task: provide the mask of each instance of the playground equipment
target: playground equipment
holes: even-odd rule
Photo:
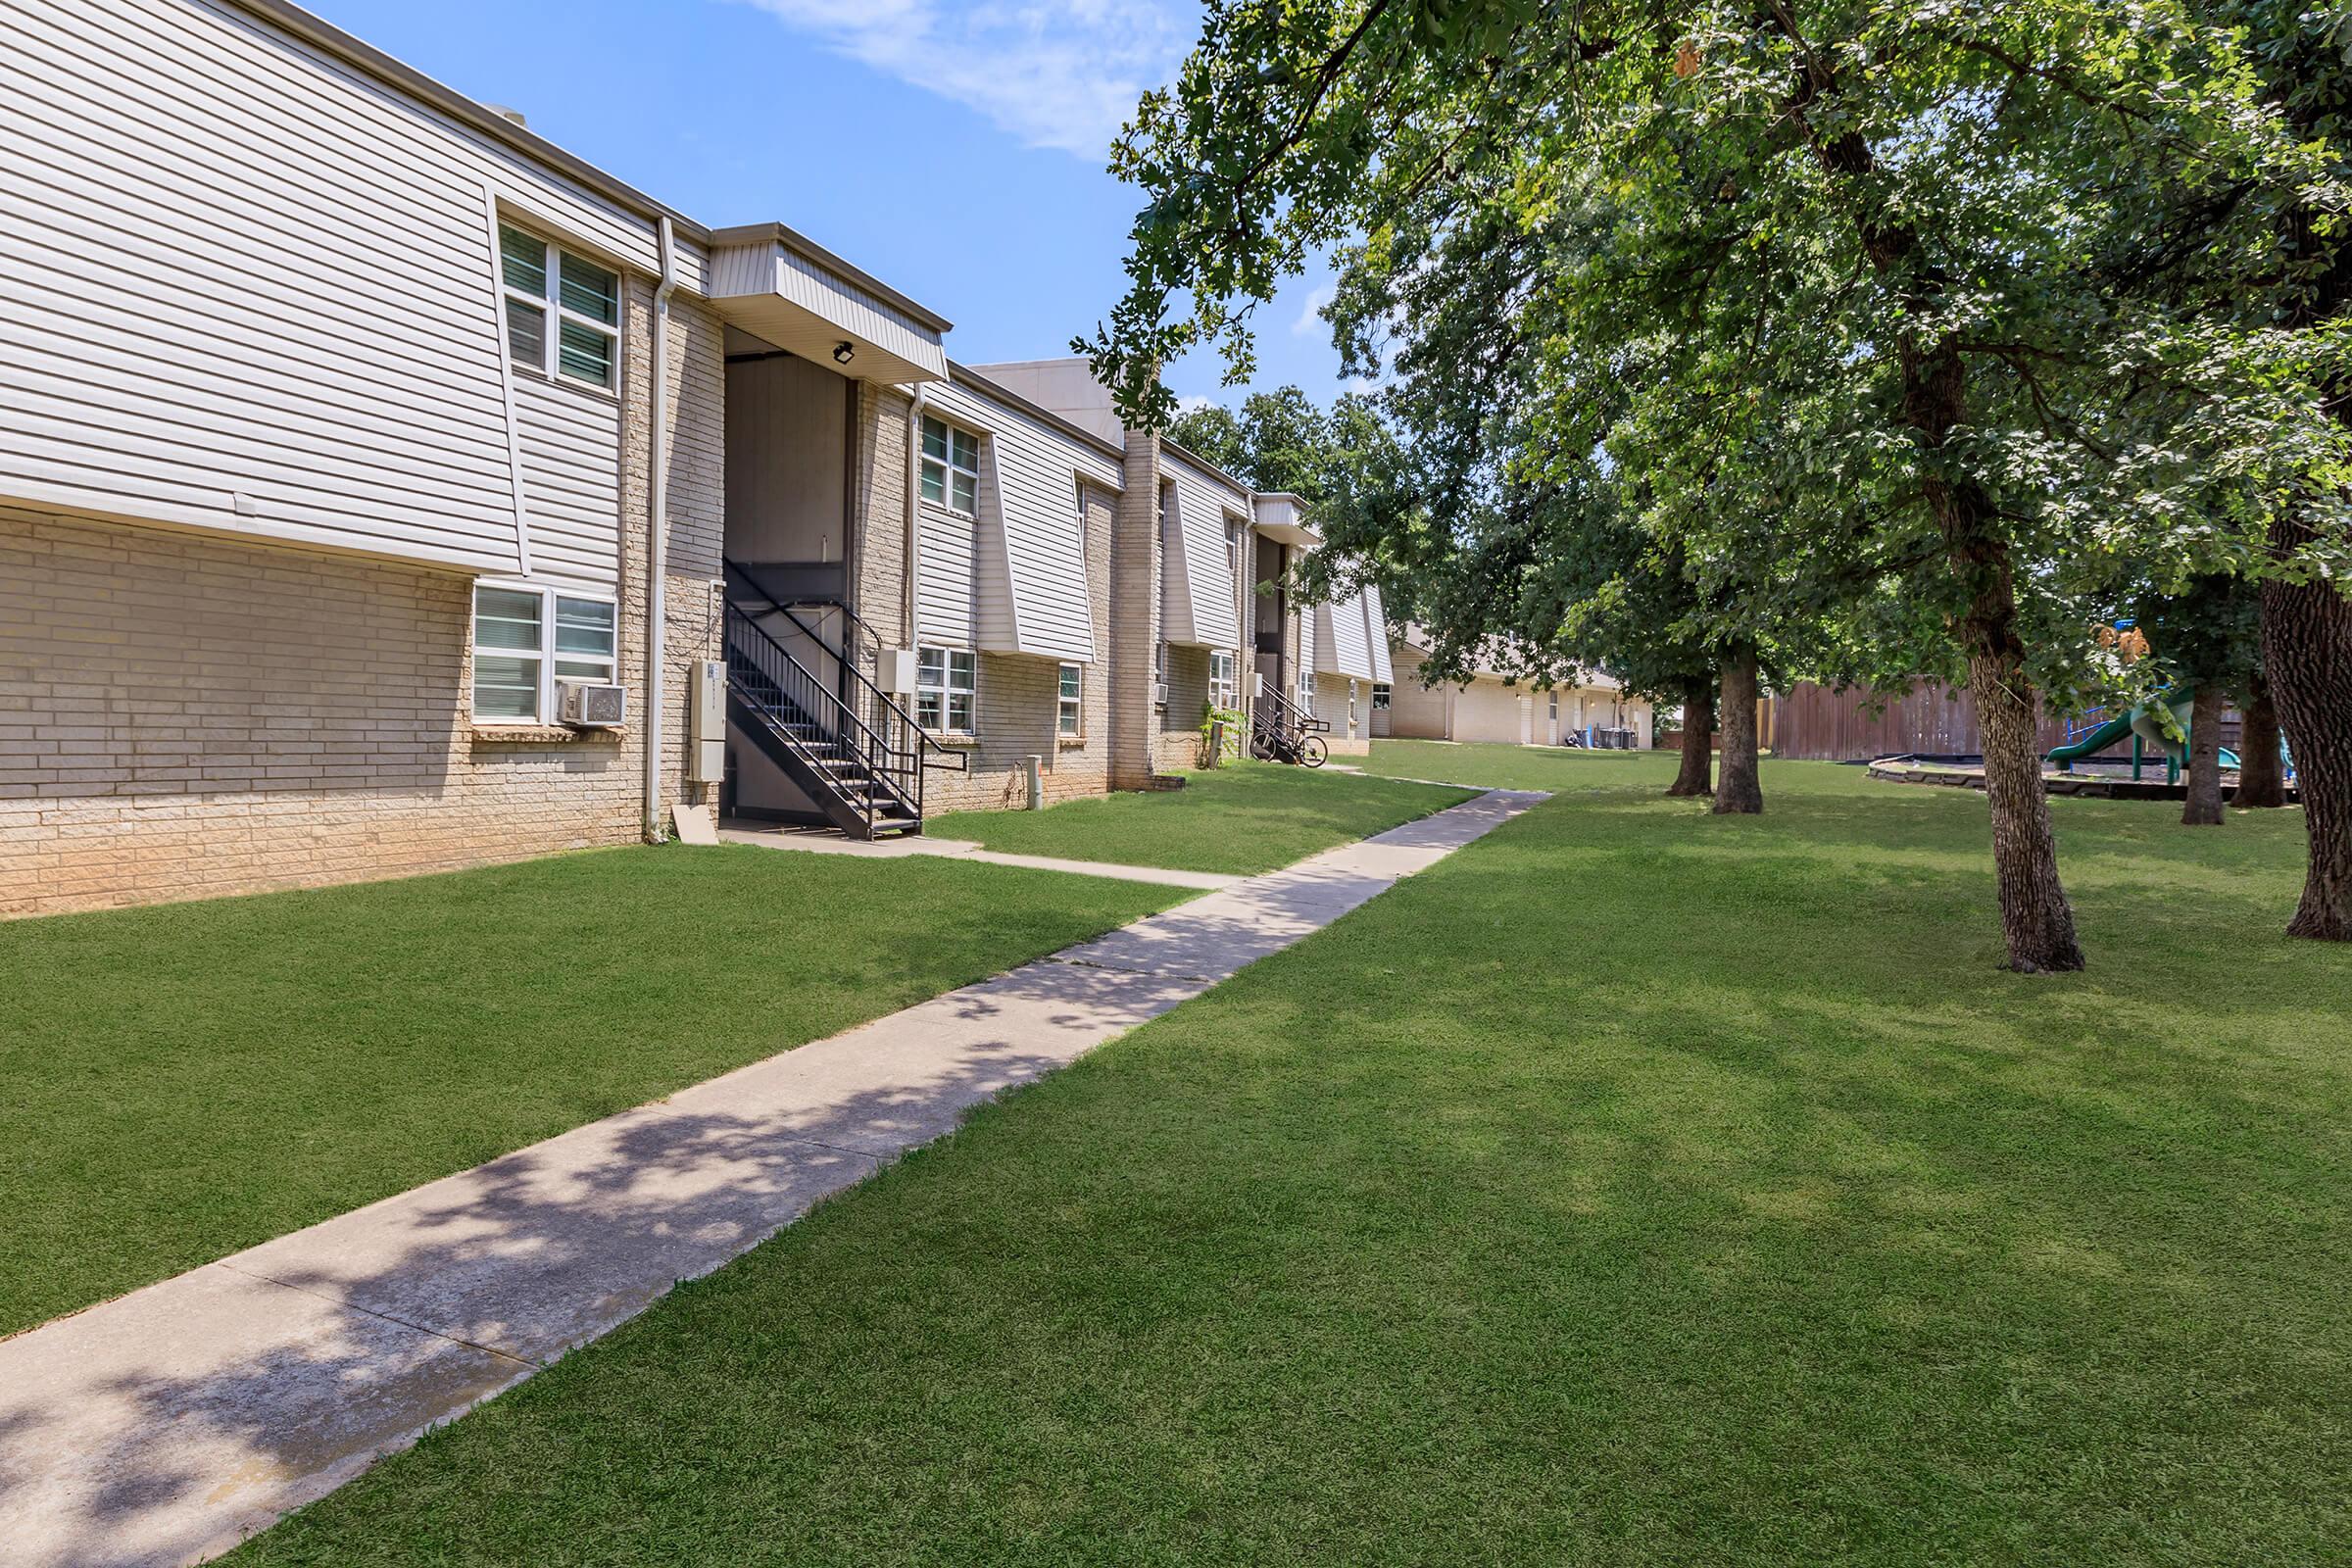
[[[2052,750],[2046,759],[2062,772],[2071,772],[2076,761],[2100,753],[2129,737],[2132,743],[2132,777],[2138,781],[2150,746],[2165,759],[2168,783],[2177,783],[2185,760],[2195,689],[2193,682],[2181,682],[2164,691],[2153,703],[2141,704],[2116,715],[2093,714],[2080,730],[2070,727],[2068,743]],[[2241,760],[2232,749],[2220,748],[2220,764],[2225,771],[2238,770]],[[2291,772],[2283,743],[2280,756]],[[2170,714],[2170,726],[2161,714]]]

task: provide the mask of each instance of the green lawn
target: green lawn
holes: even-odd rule
[[[1446,781],[1486,788],[1560,791],[1625,784],[1634,779],[1658,778],[1661,789],[1679,767],[1679,753],[1595,751],[1408,740],[1374,741],[1370,759],[1345,759],[1373,775]]]
[[[2000,972],[1981,799],[1873,783],[1851,768],[1767,762],[1768,816],[1727,819],[1658,797],[1646,763],[1570,762],[1599,788],[1560,797],[1219,990],[975,1116],[969,1125],[248,1545],[236,1564],[1047,1564],[2302,1565],[2340,1560],[2352,1533],[2352,954],[2280,939],[2297,881],[2299,821],[2283,811],[2184,831],[2163,804],[2054,802],[2092,971],[2027,978]]]
[[[1362,838],[1469,799],[1468,793],[1277,764],[1243,761],[1213,771],[1187,773],[1188,786],[1178,792],[1125,793],[1068,801],[1042,812],[973,811],[932,816],[925,829],[933,837],[978,841],[992,851],[1210,872],[1251,874],[1277,869],[1315,852]]]
[[[438,877],[0,924],[0,1334],[13,1331],[384,1197],[971,981],[1166,906],[1167,889],[942,860],[870,861],[736,847],[598,852]]]

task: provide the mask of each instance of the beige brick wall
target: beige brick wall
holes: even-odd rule
[[[1388,733],[1400,738],[1447,739],[1448,690],[1444,687],[1429,690],[1421,684],[1422,654],[1398,646],[1393,651],[1394,684]]]
[[[117,521],[67,518],[0,504],[0,914],[23,915],[425,872],[638,839],[642,830],[651,289],[636,280],[629,289],[623,395],[619,675],[630,690],[632,726],[619,736],[474,729],[469,718],[471,580],[455,572]],[[716,655],[719,629],[709,589],[720,549],[723,379],[716,318],[682,301],[671,314],[673,410],[666,672],[671,690],[665,764],[676,799],[684,737],[683,682],[693,660]]]
[[[907,608],[906,540],[909,452],[907,423],[913,401],[899,389],[861,382],[854,465],[855,526],[849,548],[855,568],[851,574],[852,607],[886,641],[899,648],[911,646],[912,630]]]
[[[1165,649],[1163,662],[1169,701],[1158,718],[1161,731],[1159,754],[1163,766],[1194,767],[1205,762],[1204,743],[1200,731],[1209,690],[1209,650],[1200,647],[1170,645]]]
[[[1315,715],[1330,722],[1331,728],[1324,738],[1332,755],[1363,755],[1368,752],[1370,738],[1369,721],[1371,682],[1360,678],[1355,681],[1356,693],[1353,722],[1349,717],[1349,677],[1320,671],[1315,678]]]

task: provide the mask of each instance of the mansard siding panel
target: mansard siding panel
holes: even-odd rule
[[[1390,684],[1394,683],[1394,670],[1384,606],[1377,585],[1367,584],[1361,592],[1372,669],[1371,678],[1379,683]]]
[[[1096,448],[969,384],[953,384],[932,389],[928,401],[943,416],[982,434],[982,462],[977,537],[978,647],[1088,663],[1098,656],[1086,577],[1085,543],[1077,513],[1077,485],[1082,477],[1103,487],[1118,483],[1119,466]]]
[[[1370,681],[1375,677],[1363,597],[1358,594],[1317,607],[1318,642],[1326,656],[1317,665],[1318,673]]]
[[[517,376],[516,391],[533,575],[609,589],[618,579],[619,540],[619,407],[612,398],[534,376]]]
[[[1163,467],[1172,485],[1173,507],[1163,530],[1168,564],[1163,576],[1163,619],[1165,641],[1227,650],[1241,642],[1237,581],[1227,548],[1227,516],[1248,517],[1248,499],[1211,474],[1173,455],[1163,456]]]
[[[0,287],[10,299],[15,353],[0,369],[13,416],[0,445],[0,493],[72,510],[311,543],[507,574],[520,568],[490,206],[642,273],[657,269],[652,226],[470,128],[235,9],[190,0],[0,0],[0,94],[14,106],[0,125]],[[581,411],[549,407],[550,424],[521,423],[530,490],[547,496],[550,564],[564,576],[611,580],[616,455],[612,434],[574,452]],[[618,426],[609,399],[597,411],[608,430]]]

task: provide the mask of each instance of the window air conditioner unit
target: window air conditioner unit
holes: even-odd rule
[[[1153,702],[1155,706],[1164,707],[1168,704],[1168,685],[1164,681],[1153,685]]]
[[[558,682],[558,711],[562,723],[580,728],[617,727],[625,723],[626,694],[623,685],[564,680]]]

